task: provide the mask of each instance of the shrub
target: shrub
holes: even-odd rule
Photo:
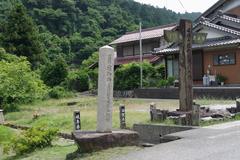
[[[165,71],[166,73],[165,69],[165,65],[164,64],[160,64],[160,65],[155,66],[156,72],[156,78],[160,79],[164,79],[166,76],[166,75]]]
[[[12,142],[10,143],[11,147],[16,153],[17,155],[21,155],[35,151],[37,149],[45,148],[46,147],[51,146],[51,143],[54,138],[57,134],[58,130],[54,128],[49,128],[47,129],[43,126],[39,126],[31,128],[24,132],[20,135],[12,139]]]
[[[174,85],[175,77],[168,77],[167,82],[168,80],[168,85],[170,86]]]
[[[88,73],[90,85],[89,88],[92,89],[97,89],[98,83],[98,69],[93,69],[95,70],[89,70]]]
[[[228,78],[220,74],[217,74],[216,76],[216,80],[218,83],[225,82],[227,79]]]
[[[68,74],[67,67],[67,65],[64,59],[60,57],[53,62],[48,64],[41,69],[41,77],[45,84],[46,84],[51,87],[53,87],[59,85],[64,81]]]
[[[68,89],[76,91],[81,92],[89,90],[89,79],[88,74],[84,71],[74,71],[70,73],[67,78],[67,83]]]
[[[59,86],[55,86],[57,87],[53,87],[49,92],[49,97],[51,98],[58,99],[62,98],[70,96],[69,95],[69,93],[64,89],[66,88]]]
[[[4,53],[0,53],[1,60],[0,63],[0,106],[6,111],[11,111],[15,110],[18,104],[25,103],[33,102],[35,100],[39,99],[43,99],[47,94],[48,90],[46,86],[45,86],[43,82],[37,74],[31,70],[30,63],[25,59],[27,58],[20,57],[20,58],[15,56]]]
[[[167,87],[168,85],[168,80],[162,79],[159,81],[158,87]]]
[[[115,90],[130,90],[134,89],[139,88],[140,84],[140,63],[132,62],[134,63],[131,63],[123,65],[116,69],[115,74],[114,84]],[[143,85],[145,86],[149,86],[149,79],[150,79],[155,76],[156,72],[156,71],[153,66],[149,63],[148,62],[144,62],[143,65]]]

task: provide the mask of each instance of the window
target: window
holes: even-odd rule
[[[232,54],[226,54],[214,55],[214,65],[228,65],[235,64],[235,54],[231,53]]]
[[[133,46],[125,46],[123,49],[123,55],[126,56],[133,56]]]

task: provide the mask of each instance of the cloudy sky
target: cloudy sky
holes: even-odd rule
[[[172,10],[176,12],[181,12],[181,13],[185,12],[185,9],[188,12],[203,12],[219,0],[134,0],[141,3],[150,4],[154,6],[157,6],[161,8],[165,7]],[[183,2],[182,3],[182,5],[181,5],[179,1]],[[182,6],[183,4],[183,8]]]

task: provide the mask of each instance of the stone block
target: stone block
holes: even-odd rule
[[[86,132],[82,131],[73,132],[72,134],[75,141],[78,146],[78,151],[81,153],[87,153],[101,150],[114,147],[125,146],[129,146],[138,145],[139,143],[139,135],[137,132],[126,130],[121,130],[119,131],[113,131],[110,133],[100,133],[93,131],[92,132],[90,131]]]

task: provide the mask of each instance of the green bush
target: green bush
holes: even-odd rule
[[[161,79],[159,82],[158,87],[167,87],[168,85],[168,80],[164,79]]]
[[[45,86],[43,82],[37,74],[31,70],[30,63],[25,59],[27,58],[20,57],[20,58],[15,56],[0,52],[0,106],[6,111],[11,111],[15,110],[18,104],[33,102],[33,101],[38,99],[42,99],[46,96],[48,92],[48,88]]]
[[[227,79],[228,78],[220,74],[217,74],[216,76],[216,80],[218,83],[225,82]]]
[[[175,78],[173,77],[168,77],[168,79],[161,79],[157,85],[157,87],[166,87],[174,85]]]
[[[89,88],[95,90],[93,89],[97,89],[98,83],[98,68],[97,68],[93,70],[89,70],[88,73],[90,84]]]
[[[134,63],[125,64],[116,69],[115,73],[114,86],[115,90],[130,90],[134,89],[139,88],[140,84],[140,63],[132,62]],[[142,68],[143,66],[143,86],[147,87],[150,86],[150,79],[155,76],[156,72],[155,68],[148,62],[144,62]]]
[[[164,79],[166,77],[166,73],[165,69],[166,69],[164,64],[160,64],[160,65],[155,66],[156,72],[156,78],[160,79]]]
[[[54,62],[48,64],[41,69],[41,77],[45,84],[46,84],[51,87],[57,86],[61,84],[64,81],[68,74],[67,65],[65,61],[62,57],[58,57]]]
[[[174,85],[175,77],[168,77],[167,82],[168,80],[168,85],[170,86]]]
[[[81,92],[89,90],[89,79],[88,74],[84,71],[72,71],[74,72],[70,72],[67,78],[67,83],[66,81],[68,88],[69,89],[75,91]]]
[[[57,87],[53,87],[51,90],[50,88],[49,95],[50,98],[58,99],[66,97],[68,97],[70,93],[69,92],[64,89],[66,88],[59,86],[55,86]]]
[[[18,136],[13,138],[11,143],[9,144],[11,145],[10,148],[11,148],[15,151],[17,155],[21,155],[35,151],[37,149],[45,148],[46,147],[51,146],[51,143],[54,138],[57,134],[58,130],[54,128],[49,128],[47,129],[43,126],[38,126],[29,129]]]

